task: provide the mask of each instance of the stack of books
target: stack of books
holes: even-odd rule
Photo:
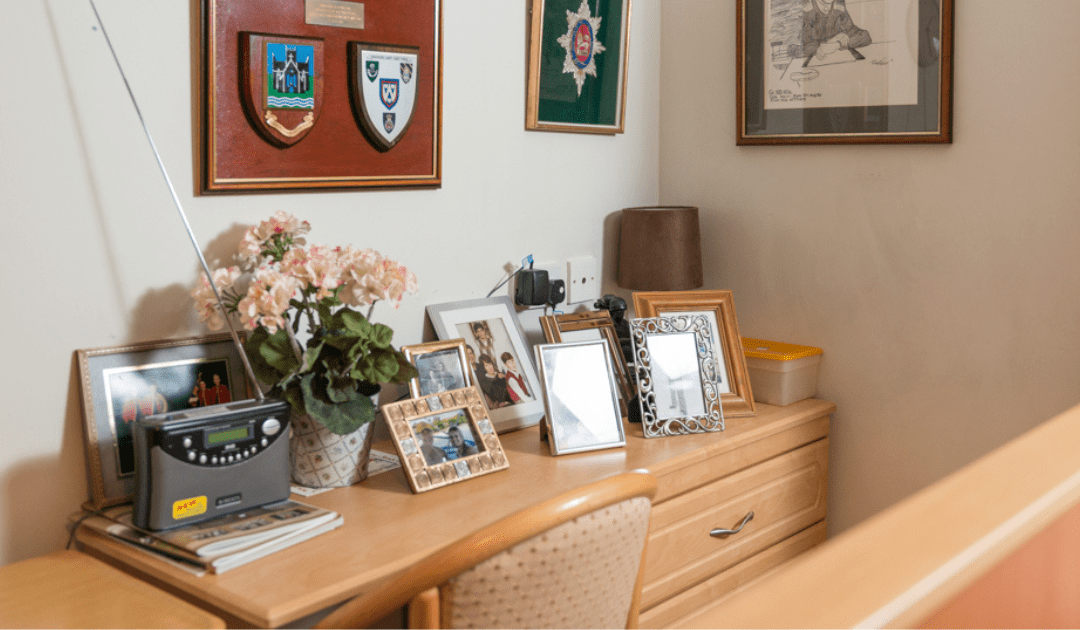
[[[199,575],[209,572],[219,574],[294,545],[341,526],[344,518],[333,511],[289,500],[211,520],[170,530],[154,532],[135,527],[132,522],[132,508],[130,504],[98,511],[91,509],[77,518],[83,526],[159,556]]]

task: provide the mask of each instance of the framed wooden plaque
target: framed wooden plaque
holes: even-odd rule
[[[200,160],[200,193],[411,187],[441,186],[441,0],[404,0],[392,3],[349,0],[267,0],[258,2],[201,0]]]

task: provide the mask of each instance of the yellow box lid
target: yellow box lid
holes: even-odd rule
[[[742,341],[745,357],[777,360],[782,361],[789,361],[824,353],[822,349],[815,347],[769,341],[743,337]]]

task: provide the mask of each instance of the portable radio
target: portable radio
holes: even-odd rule
[[[165,530],[288,499],[290,492],[288,433],[289,408],[286,402],[264,399],[221,404],[206,408],[159,414],[137,420],[134,425],[136,487],[133,521],[136,526],[150,530]]]

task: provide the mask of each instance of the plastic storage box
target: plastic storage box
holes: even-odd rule
[[[778,406],[785,406],[814,396],[817,392],[819,367],[823,351],[819,348],[743,337],[742,341],[753,394],[755,401]]]

